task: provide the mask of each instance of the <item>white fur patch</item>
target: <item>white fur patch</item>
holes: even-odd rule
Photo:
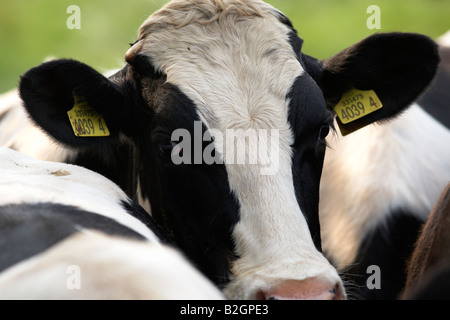
[[[153,233],[141,222],[127,213],[121,205],[121,200],[127,201],[128,197],[116,184],[104,177],[92,171],[74,165],[36,160],[4,147],[0,147],[0,205],[47,202],[73,206],[111,218],[139,233],[153,242],[159,241]]]
[[[346,137],[334,136],[327,140],[331,148],[327,150],[321,184],[320,205],[320,216],[322,227],[322,242],[325,253],[343,269],[352,263],[364,235],[394,209],[405,209],[424,220],[442,191],[450,180],[450,131],[437,122],[417,105],[412,105],[409,110],[398,118],[381,126],[372,125],[362,129]]]

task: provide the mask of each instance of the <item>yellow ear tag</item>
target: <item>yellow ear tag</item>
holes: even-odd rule
[[[74,95],[74,105],[72,109],[67,112],[72,128],[76,137],[103,137],[111,135],[103,117],[96,111],[90,107],[87,103],[81,100],[78,96]]]
[[[366,116],[382,108],[383,106],[380,100],[376,94],[373,90],[362,91],[357,89],[352,89],[344,93],[339,103],[334,107],[334,109],[342,124],[347,124],[357,120]]]

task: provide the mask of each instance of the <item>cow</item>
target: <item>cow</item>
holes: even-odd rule
[[[440,197],[434,207],[424,226],[420,232],[420,236],[414,246],[414,250],[408,262],[406,285],[402,293],[402,298],[409,300],[417,300],[430,299],[437,300],[450,299],[448,291],[450,270],[450,239],[448,231],[450,220],[450,183]]]
[[[25,108],[31,119],[53,139],[70,150],[69,158],[60,160],[85,166],[110,178],[147,209],[156,220],[167,229],[171,238],[193,263],[232,299],[342,299],[346,297],[344,286],[336,270],[322,254],[318,211],[320,179],[328,134],[333,131],[334,107],[345,92],[353,89],[374,91],[380,101],[373,112],[344,126],[350,130],[397,116],[425,89],[434,76],[439,59],[435,42],[423,35],[403,33],[374,34],[328,59],[320,61],[302,52],[302,41],[288,18],[277,9],[259,0],[206,0],[174,0],[145,20],[135,41],[125,55],[126,66],[108,79],[86,64],[70,59],[55,60],[33,68],[21,77],[19,91]],[[94,131],[102,136],[91,136]]]
[[[322,225],[323,247],[326,256],[331,260],[353,285],[349,291],[350,297],[366,299],[397,299],[406,281],[405,266],[421,227],[426,220],[440,194],[450,180],[450,83],[450,46],[447,35],[438,39],[441,61],[437,75],[431,86],[404,114],[383,126],[370,126],[362,129],[347,137],[342,137],[338,132],[327,140],[330,147],[326,155],[320,190],[320,217]],[[373,265],[381,269],[381,288],[375,289],[368,288],[366,283],[372,273],[367,270]]]
[[[2,237],[0,244],[0,299],[223,299],[221,292],[188,262],[184,256],[165,241],[164,233],[146,212],[126,195],[118,186],[99,174],[78,166],[34,159],[7,148],[0,146],[0,230]]]

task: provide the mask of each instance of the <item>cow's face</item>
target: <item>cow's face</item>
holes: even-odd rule
[[[432,77],[420,68],[417,72],[422,84],[419,89],[405,89],[397,102],[398,90],[377,82],[380,76],[362,72],[364,64],[382,64],[384,60],[380,55],[400,42],[398,51],[393,56],[394,60],[418,44],[428,53],[417,55],[432,60],[435,49],[428,39],[415,35],[392,35],[369,38],[322,64],[301,53],[301,41],[285,16],[261,1],[180,1],[172,2],[143,23],[138,40],[125,55],[128,66],[108,80],[81,63],[65,60],[48,63],[30,71],[21,80],[21,94],[33,119],[59,140],[74,146],[109,148],[111,141],[123,141],[122,136],[126,136],[136,148],[138,194],[143,202],[150,201],[153,216],[168,228],[177,243],[206,274],[218,284],[227,283],[226,292],[230,298],[341,298],[345,296],[342,283],[335,270],[321,254],[318,202],[319,184],[325,150],[325,140],[333,121],[333,115],[328,106],[337,102],[343,92],[362,83],[360,89],[375,89],[386,105],[370,121],[390,117],[406,106]],[[80,98],[102,114],[111,131],[108,138],[76,138],[65,114]],[[402,83],[392,66],[380,69],[394,83]],[[375,59],[370,60],[374,47],[382,47]],[[36,111],[44,104],[48,112]],[[408,74],[408,81],[417,81]],[[370,66],[370,73],[378,69]]]
[[[325,139],[333,120],[332,113],[328,110],[321,90],[301,64],[300,41],[290,26],[280,20],[281,15],[272,8],[260,3],[228,9],[208,7],[204,3],[197,8],[179,6],[174,10],[165,9],[153,15],[142,25],[139,39],[125,55],[129,65],[128,76],[136,82],[151,115],[140,123],[145,144],[138,147],[147,150],[141,161],[154,169],[140,176],[141,187],[151,184],[153,192],[147,192],[154,216],[166,220],[173,230],[177,241],[213,279],[220,282],[227,281],[230,261],[232,266],[232,282],[228,289],[231,298],[254,297],[267,291],[283,279],[290,279],[294,273],[298,280],[311,277],[324,278],[331,290],[337,290],[342,297],[341,285],[337,274],[320,253],[320,233],[318,219],[318,188],[325,148]]]

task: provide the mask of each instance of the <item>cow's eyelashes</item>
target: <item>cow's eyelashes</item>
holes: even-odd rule
[[[176,147],[176,143],[172,141],[167,139],[168,140],[162,140],[157,143],[158,149],[161,155],[165,158],[170,158],[173,152],[175,147]]]

